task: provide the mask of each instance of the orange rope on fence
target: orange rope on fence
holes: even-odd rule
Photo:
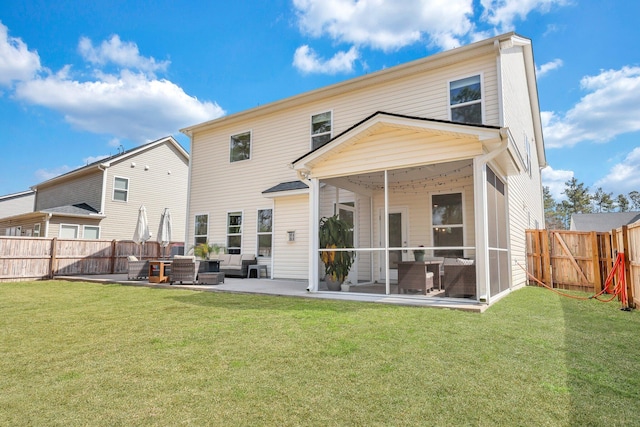
[[[516,261],[517,264],[524,270],[528,277],[529,277],[539,285],[556,293],[563,296],[574,299],[581,300],[595,299],[601,302],[608,302],[613,301],[617,296],[621,303],[621,310],[629,310],[626,283],[625,266],[624,253],[618,253],[615,263],[606,280],[603,290],[589,297],[581,297],[564,293],[547,285],[528,272]],[[606,292],[612,294],[611,298],[605,299],[601,299],[600,296]],[[613,288],[609,287],[617,274],[618,278],[617,282]]]

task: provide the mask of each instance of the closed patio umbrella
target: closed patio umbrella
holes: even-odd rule
[[[172,236],[172,231],[171,216],[169,208],[165,208],[164,212],[161,219],[161,224],[160,231],[158,237],[158,241],[162,247],[165,248],[170,244]],[[164,249],[163,250],[163,256],[164,254]]]
[[[136,228],[134,234],[133,240],[144,245],[145,242],[150,239],[151,235],[148,224],[147,217],[146,209],[143,204],[139,209],[139,213]],[[141,259],[142,257],[142,248],[141,250]]]

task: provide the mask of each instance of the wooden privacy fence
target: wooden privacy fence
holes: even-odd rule
[[[526,230],[527,260],[527,271],[531,276],[528,283],[533,284],[538,280],[551,287],[562,289],[577,290],[596,293],[602,291],[618,252],[623,252],[625,256],[626,280],[630,306],[635,306],[640,296],[640,224],[632,226],[624,226],[611,232],[583,232],[559,230]]]
[[[132,241],[68,239],[27,237],[0,237],[0,282],[46,279],[62,275],[82,275],[127,273],[127,257],[132,254],[140,259],[155,259],[171,255],[171,246],[182,246],[182,243],[173,243],[168,247],[164,248],[157,242],[148,242],[142,245]]]

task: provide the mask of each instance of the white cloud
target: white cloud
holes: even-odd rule
[[[41,182],[46,181],[55,177],[61,175],[75,169],[65,165],[58,167],[54,169],[39,169],[34,172],[34,174],[38,181]]]
[[[627,67],[616,70],[605,70],[595,76],[587,76],[582,79],[581,84],[582,89],[589,91],[579,102],[564,115],[554,112],[542,112],[546,148],[555,148],[574,145],[583,141],[606,142],[624,133],[640,131],[640,105],[637,101],[637,94],[640,90],[640,67]]]
[[[560,59],[556,59],[552,61],[544,64],[539,67],[536,67],[536,74],[538,78],[540,78],[544,76],[550,72],[559,68],[563,66],[563,61]]]
[[[181,127],[215,118],[224,114],[224,110],[213,102],[202,102],[184,92],[182,88],[167,80],[148,79],[145,75],[124,70],[120,75],[103,75],[99,80],[83,82],[67,78],[65,73],[48,76],[19,84],[16,88],[16,96],[21,99],[60,112],[68,122],[80,129],[100,134],[106,134],[141,142],[145,142],[165,135],[174,133]]]
[[[9,84],[15,81],[14,98],[59,112],[67,122],[82,130],[115,137],[119,146],[119,137],[142,143],[175,133],[182,127],[209,120],[222,116],[226,112],[214,102],[202,102],[192,96],[187,95],[182,88],[168,80],[155,78],[154,72],[165,70],[170,63],[141,56],[135,43],[121,41],[116,34],[96,48],[88,38],[82,38],[79,43],[79,49],[85,59],[97,67],[89,78],[73,72],[71,65],[66,65],[53,75],[41,67],[37,53],[31,52],[21,40],[7,37],[8,29],[0,23],[0,84]],[[99,67],[114,64],[122,68],[117,74],[109,73]],[[48,176],[45,170],[42,176]]]
[[[549,187],[550,192],[554,199],[554,200],[558,201],[562,199],[566,199],[566,197],[563,193],[565,189],[565,183],[574,176],[574,172],[566,170],[555,170],[549,166],[542,170],[542,176],[543,186]]]
[[[431,44],[444,48],[451,48],[461,44],[460,38],[466,35],[472,30],[473,26],[470,20],[473,14],[472,0],[404,0],[400,6],[397,2],[389,0],[293,0],[296,11],[300,30],[304,33],[316,37],[327,35],[333,40],[359,46],[368,46],[386,51],[397,49],[422,40],[426,34]]]
[[[0,85],[9,85],[15,81],[24,81],[32,78],[41,67],[39,55],[35,52],[29,51],[28,47],[21,39],[8,36],[8,28],[0,22]]]
[[[86,61],[96,65],[103,66],[111,63],[125,68],[138,70],[153,74],[157,71],[165,71],[169,65],[171,61],[162,61],[158,62],[152,57],[144,57],[140,55],[138,47],[134,42],[121,42],[119,35],[113,35],[110,40],[105,40],[96,48],[88,37],[82,37],[79,43],[78,50]]]
[[[564,6],[570,4],[571,0],[480,0],[484,10],[483,19],[503,31],[512,30],[514,26],[513,23],[516,19],[525,20],[528,14],[534,11],[541,13],[547,13],[555,6]]]
[[[358,59],[359,55],[357,50],[354,46],[347,52],[341,51],[337,53],[329,60],[324,60],[318,57],[317,53],[307,45],[303,45],[297,49],[294,55],[293,65],[298,69],[305,73],[319,73],[332,74],[353,72],[354,61]]]
[[[637,191],[640,187],[640,175],[638,172],[640,169],[640,147],[637,147],[630,153],[626,157],[623,161],[613,166],[606,176],[594,183],[593,188],[602,187],[606,191],[613,192],[614,195],[621,194],[625,194],[631,191]]]

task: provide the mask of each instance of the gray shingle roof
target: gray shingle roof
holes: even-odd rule
[[[84,215],[88,215],[100,213],[95,209],[85,203],[80,203],[78,204],[61,206],[42,210],[42,212],[47,212],[61,214]]]
[[[640,212],[608,212],[606,213],[573,214],[571,220],[570,230],[577,231],[589,231],[608,232],[619,227],[637,222],[640,218]]]
[[[308,189],[308,186],[304,182],[300,181],[293,181],[289,182],[284,182],[277,185],[268,189],[263,191],[262,193],[272,193],[277,192],[297,190],[301,190]]]

